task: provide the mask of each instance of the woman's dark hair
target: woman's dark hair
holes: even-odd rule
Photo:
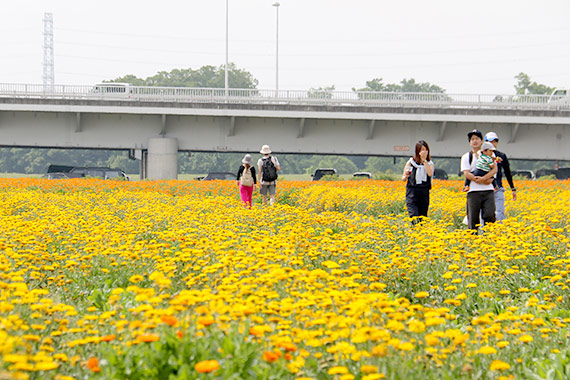
[[[413,158],[416,163],[421,163],[420,155],[419,154],[421,150],[422,146],[426,148],[428,152],[426,159],[428,161],[432,160],[431,159],[431,154],[429,146],[424,140],[421,140],[416,143],[415,148],[415,154]]]

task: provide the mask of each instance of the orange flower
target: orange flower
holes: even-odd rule
[[[102,337],[101,340],[105,342],[109,342],[115,339],[117,337],[113,334],[109,335],[107,335]]]
[[[99,362],[97,358],[96,357],[92,357],[87,361],[86,366],[87,368],[94,372],[100,372],[101,370],[99,366]]]
[[[269,351],[265,351],[263,355],[263,360],[269,363],[271,363],[275,361],[281,357],[281,353],[279,352]]]
[[[209,373],[214,371],[220,368],[219,362],[216,360],[206,360],[198,363],[194,367],[197,372],[202,373]]]
[[[174,316],[166,315],[161,316],[161,322],[168,324],[170,326],[175,326],[178,322],[177,318]]]
[[[178,330],[176,334],[178,338],[181,338],[179,339],[183,338],[184,334],[181,330]]]
[[[281,342],[277,344],[278,346],[278,347],[282,348],[286,351],[291,352],[293,352],[297,350],[297,346],[294,344],[290,342]]]
[[[142,342],[154,342],[159,340],[160,338],[158,335],[154,334],[142,334],[138,336],[137,337],[137,341]]]

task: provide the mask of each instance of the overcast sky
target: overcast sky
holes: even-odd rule
[[[279,89],[307,89],[334,85],[338,91],[364,86],[367,80],[383,78],[385,83],[399,83],[404,77],[439,85],[451,93],[510,94],[514,92],[515,75],[525,71],[533,80],[555,87],[570,87],[570,0],[476,0],[402,0],[394,1],[372,0],[279,0]],[[42,83],[43,39],[43,12],[51,12],[54,18],[55,84],[93,84],[128,74],[144,78],[164,70],[225,64],[225,0],[146,1],[116,0],[81,1],[59,0],[21,0],[4,2],[0,14],[0,83]],[[260,89],[275,89],[276,7],[272,6],[275,0],[229,0],[229,60],[252,73],[258,80]]]

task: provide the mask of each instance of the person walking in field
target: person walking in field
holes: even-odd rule
[[[513,201],[516,201],[517,197],[517,192],[513,180],[508,158],[506,154],[497,150],[494,151],[497,158],[498,168],[496,178],[497,190],[494,194],[496,211],[496,220],[500,221],[505,219],[505,189],[502,182],[503,176],[506,178],[510,187]],[[490,132],[485,135],[485,141],[493,144],[496,149],[497,149],[499,142],[499,136],[494,132]]]
[[[248,205],[251,210],[252,204],[252,197],[253,191],[256,186],[257,182],[255,168],[251,165],[253,160],[250,154],[246,154],[242,160],[242,164],[239,168],[237,174],[237,181],[240,192],[240,196],[243,203],[244,203],[244,207],[248,207]]]
[[[471,150],[463,155],[461,159],[461,169],[466,179],[471,181],[469,189],[467,193],[467,215],[468,229],[477,230],[480,220],[480,213],[484,223],[491,223],[496,221],[495,210],[494,189],[492,184],[494,176],[497,171],[497,164],[484,176],[476,176],[472,173],[476,171],[477,155],[481,148],[483,141],[483,136],[480,130],[475,129],[467,134]]]
[[[258,171],[260,174],[260,192],[263,198],[263,204],[267,206],[267,197],[269,194],[270,202],[269,200],[270,205],[273,205],[275,201],[276,189],[276,181],[278,177],[278,172],[281,168],[279,162],[275,156],[270,156],[271,152],[269,145],[263,145],[260,152],[264,156],[258,160]]]
[[[418,223],[423,217],[427,217],[429,206],[429,194],[431,187],[431,181],[434,171],[434,165],[431,159],[430,148],[426,141],[421,140],[416,143],[414,156],[409,159],[406,164],[403,171],[402,180],[407,181],[406,186],[406,203],[410,219],[414,218],[412,222],[414,224]]]
[[[476,166],[476,170],[471,173],[475,176],[479,176],[481,177],[485,175],[490,171],[493,166],[497,165],[497,158],[494,152],[496,149],[492,143],[488,142],[484,142],[481,147],[477,157]],[[463,190],[465,192],[469,191],[470,183],[472,181],[466,178],[465,183]],[[496,182],[493,180],[493,186],[496,191],[497,189]]]

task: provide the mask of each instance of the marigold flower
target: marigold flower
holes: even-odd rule
[[[346,374],[350,371],[347,370],[349,369],[344,366],[334,366],[329,369],[327,373],[330,375],[341,374]]]
[[[209,373],[218,370],[220,367],[219,362],[216,360],[207,360],[199,362],[194,366],[194,367],[197,372],[202,373]]]
[[[414,297],[417,298],[425,298],[429,296],[429,293],[426,291],[422,291],[415,293]]]
[[[165,315],[161,316],[161,321],[166,324],[170,326],[174,326],[178,323],[178,319],[174,316],[170,315]]]
[[[158,341],[160,339],[159,335],[153,334],[142,334],[137,336],[137,341],[141,342],[145,342],[145,343]]]
[[[201,317],[198,317],[197,319],[197,323],[206,327],[211,325],[215,323],[215,321],[213,317],[211,316],[205,316]]]
[[[101,337],[101,341],[108,342],[112,341],[112,340],[116,339],[116,336],[113,334],[109,335],[108,335]]]
[[[479,347],[478,353],[481,354],[487,355],[496,354],[497,352],[497,350],[493,347],[488,346],[484,346],[480,348]]]
[[[272,351],[265,351],[263,355],[263,360],[269,363],[272,363],[277,360],[281,357],[281,353],[277,351],[278,352]]]
[[[96,357],[92,357],[86,361],[86,367],[92,371],[93,372],[100,372],[101,370],[99,366],[99,362],[97,358]]]
[[[490,370],[493,371],[501,371],[510,369],[511,367],[509,364],[500,360],[495,360],[491,363],[490,368]]]

